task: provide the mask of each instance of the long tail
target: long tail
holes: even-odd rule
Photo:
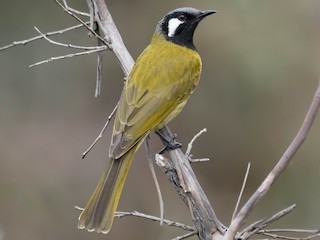
[[[78,226],[79,229],[86,229],[89,231],[94,231],[104,233],[108,233],[112,225],[114,217],[123,187],[126,178],[134,155],[138,146],[135,146],[119,159],[110,159],[109,163],[99,181],[94,191],[85,208],[79,217]]]

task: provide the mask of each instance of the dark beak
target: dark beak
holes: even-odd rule
[[[197,18],[199,21],[205,17],[212,14],[216,13],[218,11],[212,10],[203,10],[205,11],[201,11],[201,12],[198,16]]]

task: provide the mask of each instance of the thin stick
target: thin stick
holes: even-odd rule
[[[109,123],[117,109],[119,104],[119,102],[118,102],[111,113],[108,117],[108,118],[105,124],[97,137],[93,142],[88,148],[86,151],[82,153],[82,159],[86,157],[86,156],[89,152],[94,146],[98,141],[98,140],[102,138],[103,134],[107,127]]]
[[[262,233],[264,234],[260,234],[265,236],[272,237],[274,239],[292,240],[309,240],[316,237],[320,236],[320,234],[316,234],[305,237],[292,237],[280,235],[268,233]]]
[[[103,58],[103,54],[102,52],[98,52],[97,59],[96,78],[96,82],[95,95],[96,98],[100,96],[101,91],[102,75]]]
[[[305,140],[312,126],[320,106],[320,84],[317,89],[310,107],[301,127],[296,136],[285,152],[272,171],[268,175],[258,188],[256,191],[242,208],[230,225],[230,226],[223,239],[226,240],[233,240],[237,232],[243,225],[246,221],[249,215],[257,204],[267,193],[270,189],[272,185],[280,175],[287,167],[291,161],[293,157]]]
[[[85,25],[81,24],[77,24],[79,25],[72,26],[64,29],[46,33],[43,35],[36,36],[29,39],[19,41],[15,41],[12,43],[7,45],[0,48],[0,51],[20,45],[25,45],[31,42],[44,38],[44,35],[47,36],[58,35],[63,34],[69,31],[75,30],[83,27]],[[85,22],[85,24],[89,24],[89,22]]]
[[[39,66],[37,65],[45,64],[50,62],[59,60],[64,59],[80,56],[87,55],[97,52],[107,50],[108,48],[107,46],[103,46],[103,47],[92,50],[90,50],[82,52],[74,53],[60,56],[52,57],[48,59],[41,61],[38,62],[30,65],[28,66],[30,67]]]
[[[200,163],[210,161],[210,159],[208,158],[203,158],[199,159],[189,159],[189,162],[194,163]]]
[[[199,232],[196,230],[194,231],[193,231],[189,233],[179,236],[171,240],[180,240],[188,238],[197,234]]]
[[[88,17],[90,16],[89,14],[81,11],[79,11],[68,6],[68,5],[66,0],[63,0],[63,2],[65,6],[65,8],[74,13],[77,14]]]
[[[232,215],[232,220],[234,219],[237,213],[238,209],[243,193],[244,190],[246,185],[247,179],[247,178],[249,174],[251,164],[249,161],[246,171],[245,176],[243,182],[238,198],[234,211]]]
[[[122,212],[118,211],[115,213],[115,217],[120,218],[130,216],[138,217],[143,218],[154,221],[159,222],[161,222],[161,218],[146,214],[137,211],[129,212]],[[196,231],[196,228],[192,226],[191,226],[181,223],[166,219],[163,219],[163,223],[169,226],[177,227],[178,228],[188,231]],[[77,206],[73,207],[78,210],[83,211],[84,209],[84,208]]]
[[[313,230],[303,229],[263,229],[258,232],[260,233],[266,233],[283,232],[288,232],[301,233],[318,234],[320,233],[320,229]]]
[[[145,214],[135,211],[131,212],[117,212],[115,213],[115,217],[120,218],[128,216],[133,216],[148,219],[154,221],[161,222],[161,218],[150,215]],[[163,219],[163,223],[169,226],[177,227],[188,231],[194,231],[196,230],[195,227],[184,224],[166,219]]]
[[[105,49],[105,46],[82,46],[70,44],[66,44],[55,41],[47,37],[45,33],[44,35],[37,27],[34,27],[34,28],[40,35],[41,36],[50,43],[57,46],[70,48],[86,50],[98,50]]]
[[[248,239],[255,234],[259,232],[259,230],[260,230],[266,227],[272,223],[278,220],[291,212],[296,206],[295,204],[292,205],[288,207],[289,208],[284,209],[273,215],[269,218],[263,221],[258,225],[251,229],[246,232],[241,233],[241,239],[244,240]]]
[[[163,223],[164,215],[164,202],[162,196],[161,190],[158,182],[154,167],[150,151],[148,137],[147,137],[144,142],[145,146],[146,153],[147,157],[148,165],[155,184],[158,196],[160,208],[160,220],[161,218],[160,225],[164,224]]]
[[[190,156],[194,141],[202,134],[208,131],[207,130],[205,127],[204,129],[203,129],[195,135],[192,139],[188,144],[188,146],[185,154],[187,157]]]
[[[57,0],[54,0],[63,10],[78,21],[83,24],[83,26],[87,28],[95,37],[99,39],[107,46],[109,46],[109,44],[106,40],[101,37],[92,29],[82,20],[76,15],[72,12],[70,11]]]
[[[98,52],[97,59],[96,82],[95,96],[96,98],[100,96],[101,91],[102,75],[103,58],[103,54],[102,52]],[[99,46],[103,46],[103,43],[99,40],[101,39],[97,39],[98,45]],[[99,28],[99,26],[97,26],[97,28],[96,33],[100,35]]]

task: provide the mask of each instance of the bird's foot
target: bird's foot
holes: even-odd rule
[[[159,154],[163,154],[165,152],[169,150],[174,150],[182,147],[182,144],[176,140],[177,135],[175,133],[174,136],[171,138],[170,138],[162,133],[161,128],[159,131],[158,129],[155,133],[158,135],[165,146],[164,148],[160,150]]]

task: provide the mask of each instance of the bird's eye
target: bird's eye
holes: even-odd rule
[[[178,16],[178,19],[181,21],[185,21],[186,19],[186,15],[182,14]]]

